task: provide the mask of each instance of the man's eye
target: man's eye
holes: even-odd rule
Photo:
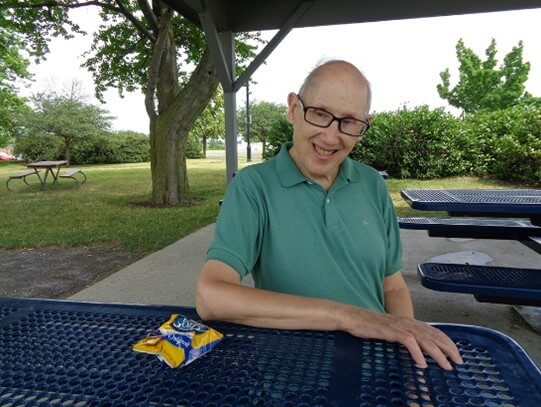
[[[329,113],[323,110],[318,109],[314,109],[314,111],[315,115],[321,118],[328,118],[330,116]]]
[[[342,119],[342,125],[350,127],[351,126],[355,126],[357,125],[357,121],[353,119],[345,118],[346,119]]]

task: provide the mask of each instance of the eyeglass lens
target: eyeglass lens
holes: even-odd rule
[[[305,120],[314,125],[321,127],[326,127],[330,126],[335,117],[325,110],[316,108],[308,107],[305,111]],[[345,117],[347,118],[336,119],[339,123],[339,128],[344,133],[353,136],[360,136],[367,130],[367,126],[363,121]]]

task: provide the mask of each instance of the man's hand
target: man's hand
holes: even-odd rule
[[[344,313],[346,317],[343,322],[343,330],[355,336],[368,339],[382,339],[387,341],[400,343],[406,347],[417,365],[423,368],[427,366],[423,352],[429,355],[443,368],[447,370],[453,370],[448,358],[456,364],[462,364],[463,361],[456,346],[446,334],[426,323],[407,317],[396,315],[378,313],[358,308],[347,306],[349,310]]]

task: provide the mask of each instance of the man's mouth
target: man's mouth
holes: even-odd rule
[[[329,157],[333,155],[338,150],[328,150],[321,147],[315,144],[313,144],[313,147],[315,151],[319,156],[324,157]]]

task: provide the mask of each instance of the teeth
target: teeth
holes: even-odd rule
[[[320,147],[316,145],[314,145],[316,152],[321,155],[328,156],[332,155],[335,151],[336,150],[327,150]]]

